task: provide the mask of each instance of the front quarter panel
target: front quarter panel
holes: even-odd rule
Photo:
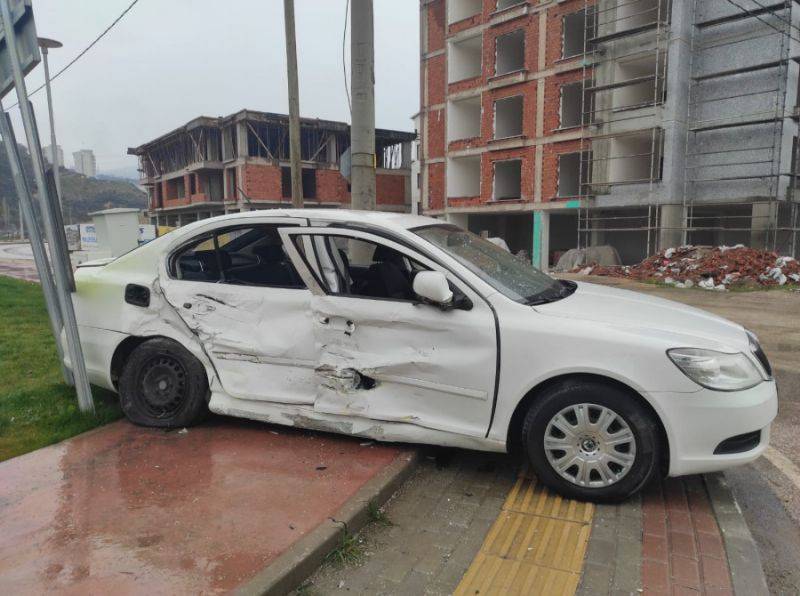
[[[592,374],[611,378],[630,387],[644,397],[663,420],[665,414],[652,394],[658,392],[689,394],[698,392],[701,388],[683,375],[667,357],[666,350],[670,347],[665,338],[658,334],[642,333],[630,328],[587,321],[545,315],[528,306],[512,302],[496,294],[492,299],[500,320],[501,356],[501,376],[495,413],[488,437],[493,440],[505,440],[513,413],[520,402],[533,388],[550,379],[571,374]]]

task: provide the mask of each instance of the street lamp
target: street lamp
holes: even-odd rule
[[[58,156],[54,123],[48,59],[48,53],[49,49],[57,49],[64,45],[60,42],[52,39],[39,37],[38,43],[43,59],[45,78],[45,84],[49,118],[51,145],[51,154],[50,156],[59,203],[62,199],[62,195],[60,179],[60,169],[58,161]]]

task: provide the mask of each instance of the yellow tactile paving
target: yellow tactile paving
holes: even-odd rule
[[[593,504],[564,499],[541,486],[527,470],[523,470],[508,496],[498,517],[493,524],[476,556],[455,591],[456,595],[521,594],[574,595],[579,582],[594,511]]]

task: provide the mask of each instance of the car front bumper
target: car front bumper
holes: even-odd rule
[[[722,392],[705,389],[691,394],[661,393],[650,394],[659,409],[667,433],[670,446],[669,476],[677,476],[718,471],[753,461],[765,451],[769,443],[770,425],[777,414],[778,402],[776,382],[766,381],[750,389],[733,392]],[[747,450],[733,453],[715,453],[720,444],[729,439],[760,430],[760,440],[755,446],[749,445]]]

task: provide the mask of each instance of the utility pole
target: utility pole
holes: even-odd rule
[[[17,38],[8,0],[0,0],[0,15],[3,25],[5,37],[5,46],[11,67],[13,78],[32,162],[38,194],[41,205],[41,212],[52,260],[52,266],[59,309],[61,314],[80,410],[84,412],[94,412],[94,404],[79,335],[71,294],[74,290],[74,281],[64,238],[65,231],[58,223],[62,217],[54,212],[54,208],[60,209],[58,198],[52,200],[46,180],[40,141],[33,109],[29,100],[19,53]],[[50,275],[50,271],[39,269],[40,278],[46,275]],[[35,222],[29,221],[29,234]]]
[[[302,208],[304,205],[302,183],[300,135],[299,92],[297,56],[296,46],[294,0],[284,0],[284,12],[288,82],[289,116],[289,137],[292,202],[293,208]]]
[[[48,109],[51,143],[51,164],[59,201],[63,200],[60,177],[60,167],[58,162],[57,145],[55,130],[49,68],[48,57],[48,50],[60,48],[64,45],[56,40],[45,38],[38,38],[38,44],[41,50],[44,68],[46,96]]]
[[[351,83],[352,105],[351,144],[351,205],[353,209],[374,210],[376,205],[375,152],[374,58],[374,25],[373,0],[352,0],[351,17]]]

